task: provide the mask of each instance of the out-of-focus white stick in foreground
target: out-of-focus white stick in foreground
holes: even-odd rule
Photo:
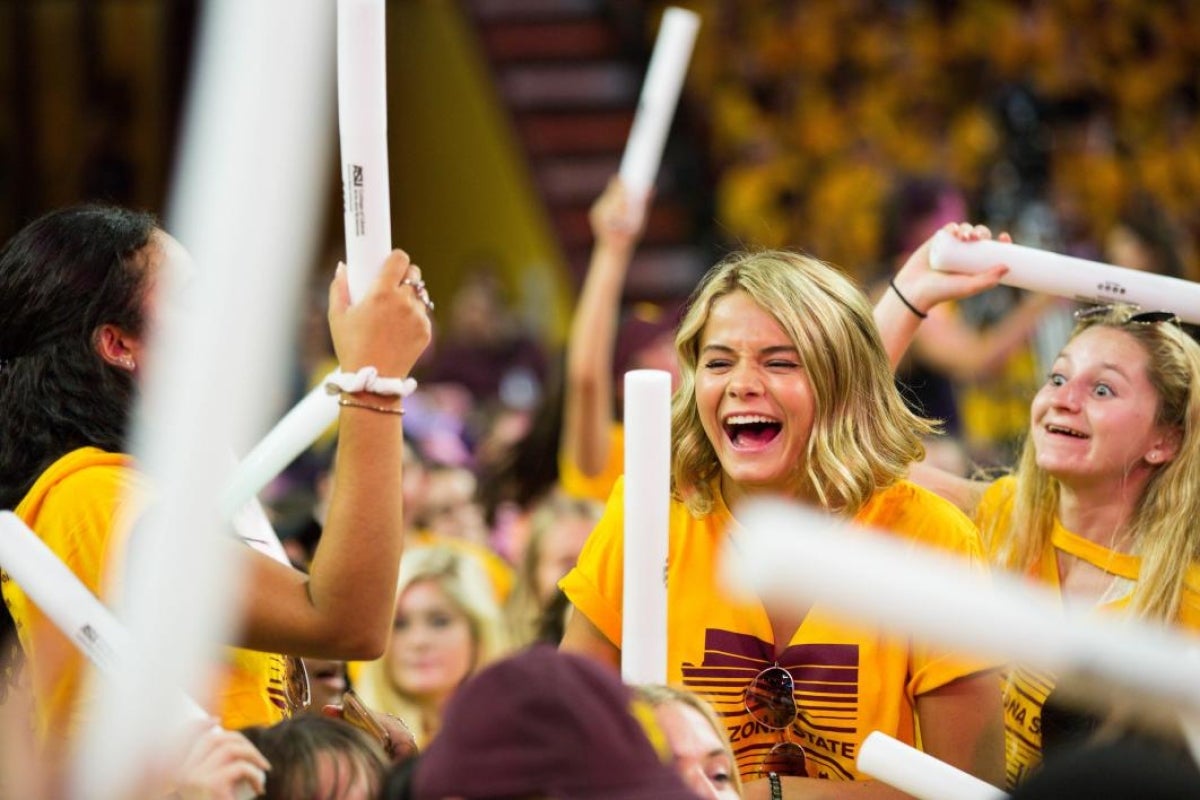
[[[111,680],[135,668],[137,650],[127,630],[112,614],[21,519],[9,511],[0,511],[0,566],[25,594],[83,654],[102,675]],[[160,694],[171,698],[171,702],[160,710],[167,722],[182,731],[187,721],[208,719],[208,713],[188,695],[165,687]],[[240,784],[236,789],[239,800],[248,800],[257,794],[249,784]],[[158,673],[150,672],[153,679]]]
[[[867,736],[860,747],[856,765],[860,771],[922,800],[1001,800],[1008,795],[994,786],[879,731],[874,731]]]
[[[1035,248],[992,240],[965,242],[944,231],[939,231],[934,237],[930,251],[930,265],[939,271],[972,273],[981,272],[998,264],[1006,264],[1010,269],[1000,282],[1013,287],[1072,298],[1081,302],[1099,304],[1117,302],[1134,304],[1145,310],[1164,310],[1173,312],[1186,322],[1200,324],[1200,284],[1190,281],[1049,252]]]
[[[1025,582],[1004,572],[985,575],[968,567],[961,559],[881,533],[850,526],[816,510],[780,500],[755,499],[734,510],[744,528],[724,551],[725,577],[733,587],[751,591],[767,603],[804,611],[814,602],[895,633],[1002,662],[1017,662],[1060,675],[1060,685],[1070,683],[1093,694],[1094,701],[1138,697],[1138,703],[1121,702],[1122,710],[1137,714],[1140,722],[1174,730],[1181,716],[1194,756],[1198,746],[1191,734],[1200,715],[1200,652],[1192,640],[1172,631],[1133,620],[1064,606],[1049,589]]]
[[[325,381],[335,373],[330,373],[298,403],[284,415],[267,434],[235,467],[223,490],[220,502],[222,515],[231,520],[272,480],[277,476],[335,422],[339,410],[337,395],[329,395],[324,388]]]
[[[12,512],[0,510],[0,566],[24,593],[90,661],[104,676],[113,677],[132,667],[135,650],[127,630],[105,606],[82,584],[74,573]],[[177,722],[207,718],[207,713],[193,700],[180,692],[174,708],[162,708],[164,715],[176,717]]]
[[[654,185],[668,133],[673,119],[700,23],[699,15],[674,6],[665,10],[641,92],[638,106],[619,170],[620,178],[633,197],[642,199]]]
[[[101,688],[81,744],[74,786],[77,794],[91,798],[127,797],[130,781],[164,744],[164,700],[157,685],[177,687],[202,700],[212,695],[213,667],[240,620],[240,559],[230,559],[218,502],[229,473],[228,447],[248,440],[268,418],[269,402],[284,382],[294,313],[314,252],[330,145],[334,68],[333,8],[324,0],[213,0],[204,6],[178,161],[172,183],[167,226],[196,259],[187,304],[180,304],[177,276],[164,274],[165,308],[188,308],[188,313],[166,314],[156,330],[134,429],[134,451],[154,494],[130,538],[122,574],[125,592],[117,612],[138,648],[154,647],[153,657],[137,658],[129,673]],[[161,672],[161,682],[147,679],[150,671]]]

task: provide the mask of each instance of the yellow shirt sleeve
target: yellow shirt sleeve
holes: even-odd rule
[[[111,601],[110,551],[124,544],[128,532],[114,523],[121,500],[141,485],[128,457],[84,447],[65,455],[45,470],[16,509],[16,513],[93,594],[103,601]],[[68,736],[81,725],[82,690],[87,666],[86,659],[59,629],[10,579],[3,582],[3,595],[16,624],[35,701],[35,726],[40,739]]]
[[[87,447],[68,453],[44,471],[15,512],[91,592],[107,605],[114,603],[121,584],[121,553],[126,546],[131,525],[147,495],[146,483],[129,456]],[[3,580],[2,592],[14,619],[34,695],[36,730],[42,741],[68,739],[75,734],[90,711],[93,696],[86,683],[90,672],[87,659],[13,581]],[[219,667],[221,688],[213,703],[224,726],[233,728],[251,724],[271,724],[286,716],[277,689],[282,687],[283,659],[278,655],[227,648],[224,661]]]
[[[583,614],[617,647],[621,647],[623,580],[623,527],[624,523],[623,492],[624,477],[619,477],[614,483],[603,514],[588,538],[575,566],[558,584],[578,611]]]
[[[604,470],[597,476],[588,476],[581,472],[578,465],[560,453],[559,458],[559,483],[564,492],[570,497],[605,502],[624,471],[624,439],[623,426],[614,422],[610,427],[608,456]]]

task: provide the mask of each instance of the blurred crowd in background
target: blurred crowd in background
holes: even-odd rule
[[[969,219],[1012,234],[1017,243],[1192,280],[1200,278],[1200,5],[1186,0],[1036,0],[784,2],[780,0],[700,0],[682,3],[705,18],[675,133],[692,138],[704,154],[712,215],[703,236],[723,249],[779,247],[811,251],[876,293],[919,242],[947,221]],[[556,642],[562,631],[563,599],[555,584],[570,568],[602,509],[599,499],[569,496],[558,483],[565,345],[528,326],[499,277],[481,269],[464,274],[450,296],[438,296],[433,343],[414,371],[421,390],[405,401],[404,510],[411,534],[402,569],[400,600],[388,655],[372,664],[309,663],[317,709],[353,684],[370,706],[405,718],[421,747],[437,732],[447,700],[468,673],[533,640]],[[948,435],[930,442],[929,457],[963,475],[1010,465],[1028,422],[1028,402],[1070,329],[1069,306],[1001,287],[942,311],[925,327],[898,379],[913,407],[941,420]],[[333,430],[269,486],[263,497],[294,564],[306,567],[321,532],[335,434]],[[623,307],[615,349],[614,379],[672,330],[683,296]],[[98,198],[128,203],[146,165],[133,150],[109,149],[111,129],[98,123],[84,183]],[[335,364],[324,321],[324,292],[314,292],[298,354],[293,402]],[[647,47],[664,3],[614,3],[643,20]],[[9,201],[13,230],[38,210]],[[119,115],[121,96],[101,93],[97,107]]]

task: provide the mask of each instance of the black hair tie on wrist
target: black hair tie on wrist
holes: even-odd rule
[[[894,277],[888,281],[890,287],[905,306],[915,315],[921,319],[926,319],[928,314],[917,309],[900,291],[894,282]]]

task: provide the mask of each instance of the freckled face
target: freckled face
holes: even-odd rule
[[[723,469],[723,491],[728,502],[744,493],[769,492],[795,495],[800,489],[799,480],[814,422],[815,404],[812,388],[796,348],[781,324],[740,289],[715,301],[701,335],[694,391],[700,420]]]
[[[1081,332],[1062,350],[1045,385],[1039,390],[1031,405],[1031,434],[1039,466],[1067,485],[1093,484],[1103,481],[1128,482],[1130,478],[1149,473],[1153,466],[1147,462],[1163,463],[1174,456],[1173,438],[1156,421],[1159,398],[1148,377],[1148,356],[1141,344],[1131,335],[1117,328],[1099,326]]]

